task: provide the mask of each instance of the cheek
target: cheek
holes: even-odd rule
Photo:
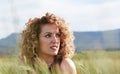
[[[47,48],[49,43],[49,41],[47,40],[41,40],[39,42],[40,44],[40,48]]]
[[[39,50],[41,52],[45,52],[46,48],[46,43],[44,41],[40,41],[40,43],[39,47],[40,45]]]
[[[39,41],[42,43],[49,43],[50,41],[50,39],[44,38],[43,38]]]

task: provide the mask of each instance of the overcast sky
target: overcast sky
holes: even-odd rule
[[[14,32],[21,32],[25,27],[24,23],[28,21],[29,18],[40,17],[43,15],[47,12],[53,13],[63,18],[69,23],[72,30],[75,31],[101,31],[115,29],[120,29],[120,0],[0,0],[0,39],[9,35]]]

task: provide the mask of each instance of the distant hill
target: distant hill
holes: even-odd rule
[[[109,48],[109,50],[116,49],[120,49],[120,29],[116,29],[118,30],[103,31],[91,32],[74,32],[74,35],[76,39],[74,41],[75,45],[77,50],[81,50],[86,49],[88,50],[95,49],[93,50],[98,49],[104,49],[108,50]]]
[[[0,45],[5,46],[13,46],[14,47],[17,43],[17,39],[19,34],[15,33],[13,33],[7,37],[0,40]]]
[[[13,52],[14,54],[17,53],[18,49],[18,38],[19,34],[15,33],[12,34],[5,38],[1,39],[0,40],[0,55],[11,55]]]
[[[104,49],[108,49],[106,50],[110,49],[108,50],[113,49],[120,49],[120,29],[116,30],[104,31],[88,32],[74,32],[75,39],[74,42],[75,46],[77,51],[82,50],[89,50]],[[0,55],[3,54],[11,54],[9,53],[14,52],[18,51],[18,45],[19,45],[18,43],[19,39],[18,41],[19,34],[15,33],[12,34],[5,38],[1,39],[0,40]]]

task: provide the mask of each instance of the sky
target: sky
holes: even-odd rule
[[[40,17],[44,15],[45,15],[46,12],[49,12],[54,14],[60,17],[65,19],[70,25],[71,30],[74,31],[81,31],[79,32],[88,31],[102,31],[107,30],[120,29],[120,0],[0,0],[0,39],[6,37],[12,33],[20,33],[24,28],[25,30],[25,24],[28,20],[29,18]]]

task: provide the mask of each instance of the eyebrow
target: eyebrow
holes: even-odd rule
[[[44,32],[46,33],[41,33],[44,34],[52,34],[52,32]],[[58,34],[60,34],[60,32],[55,33]]]
[[[40,33],[43,34],[50,34],[48,33],[53,34],[50,32],[46,32],[44,33]]]
[[[53,34],[50,32],[45,32],[44,34],[48,33]]]

